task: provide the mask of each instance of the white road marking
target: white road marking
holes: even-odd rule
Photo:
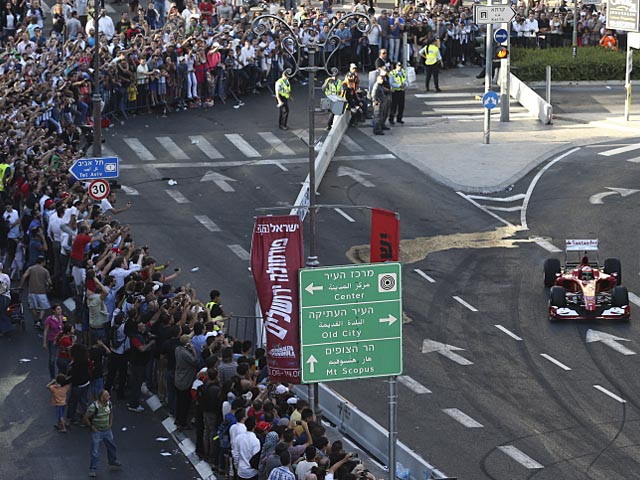
[[[364,176],[370,176],[370,174],[350,167],[341,166],[338,168],[337,175],[338,177],[347,176],[351,178],[355,181],[360,184],[364,187],[375,187],[375,185],[364,178]]]
[[[440,112],[428,111],[421,112],[422,116],[431,117],[441,117],[446,119],[461,120],[480,120],[484,118],[484,114],[470,114],[448,115],[444,115]],[[528,112],[516,112],[512,114],[510,112],[510,117],[517,118],[535,118],[532,114]]]
[[[293,155],[296,153],[291,148],[284,143],[284,141],[275,136],[272,132],[258,132],[258,135],[264,139],[268,144],[280,154],[285,155]]]
[[[281,164],[285,165],[298,164],[308,164],[308,157],[296,157],[294,158],[264,159],[256,160],[241,160],[214,162],[196,162],[182,163],[170,162],[164,163],[160,162],[146,165],[155,168],[169,169],[178,168],[218,168],[231,167],[254,166],[272,165]],[[353,161],[390,160],[398,158],[393,154],[365,154],[363,155],[344,155],[336,156],[333,160],[337,162]],[[142,166],[133,164],[120,165],[120,170],[127,170],[143,168]]]
[[[462,305],[469,309],[469,310],[473,312],[477,312],[478,310],[474,307],[458,296],[453,296],[453,299],[460,303]]]
[[[355,153],[359,153],[364,151],[364,149],[358,144],[349,136],[345,134],[342,138],[342,142],[341,142],[345,147],[345,148],[351,152]]]
[[[626,160],[626,161],[634,163],[640,163],[640,157],[633,157],[635,158],[627,159]]]
[[[141,168],[143,168],[148,178],[154,180],[158,180],[162,179],[162,175],[157,168],[156,168],[152,165],[145,165]],[[122,165],[119,167],[122,168]]]
[[[629,300],[634,304],[637,306],[640,306],[640,297],[634,293],[632,292],[628,292]]]
[[[558,162],[568,156],[574,153],[580,149],[580,147],[575,147],[552,160],[539,171],[533,179],[527,190],[525,198],[523,203],[523,207],[521,211],[521,225],[524,230],[528,230],[526,218],[526,214],[529,202],[534,189],[537,183],[540,179],[543,174],[550,168]]]
[[[600,385],[593,385],[595,389],[599,390],[600,391],[611,398],[622,404],[628,403],[624,399],[610,391]]]
[[[557,366],[566,371],[571,371],[571,368],[556,359],[545,353],[539,355],[541,355],[541,356]]]
[[[225,134],[225,137],[239,150],[246,156],[250,158],[256,158],[261,157],[261,154],[256,150],[239,134]]]
[[[502,446],[498,447],[498,449],[526,468],[529,469],[541,469],[545,467],[539,463],[514,446],[509,445],[507,446]]]
[[[124,138],[124,142],[128,145],[141,160],[146,161],[155,161],[156,157],[135,137],[130,137],[128,138]]]
[[[603,332],[591,329],[589,329],[586,334],[585,338],[585,342],[588,343],[600,342],[625,356],[635,355],[637,353],[617,342],[622,341],[630,341],[630,340],[620,337]]]
[[[209,171],[201,178],[200,182],[205,182],[209,181],[213,182],[223,191],[228,193],[236,191],[228,182],[235,182],[236,180],[213,171]]]
[[[288,171],[289,171],[285,166],[278,162],[276,162],[275,165],[283,171],[287,172]]]
[[[104,156],[111,157],[118,157],[118,156],[110,147],[105,144],[102,144],[101,147],[102,153]]]
[[[505,207],[491,206],[486,205],[488,206],[484,206],[489,210],[495,211],[512,212],[518,211],[522,209],[522,206]]]
[[[598,155],[607,156],[611,156],[631,151],[640,149],[640,143],[634,143],[636,144],[631,144],[624,146],[600,152],[598,152]]]
[[[180,191],[176,190],[172,190],[166,189],[165,192],[179,204],[183,204],[190,203],[190,202]]]
[[[432,100],[422,102],[427,106],[449,105],[453,106],[458,105],[469,105],[470,103],[469,99],[455,100],[436,100],[435,98]],[[513,107],[521,108],[519,102],[515,100],[510,101],[510,106],[515,106]],[[482,106],[481,100],[474,100],[481,108]]]
[[[227,247],[242,260],[250,260],[250,254],[241,246],[237,244],[231,244]]]
[[[620,194],[623,198],[638,192],[640,190],[623,188],[611,187],[604,187],[611,191],[607,192],[602,192],[592,195],[589,199],[590,204],[602,204],[604,203],[603,199],[611,195]]]
[[[135,196],[139,195],[139,192],[135,188],[123,185],[121,185],[121,189],[126,195],[130,195]]]
[[[482,110],[483,106],[479,103],[475,108],[433,108],[432,111],[439,114],[469,114],[473,115]],[[509,112],[518,110],[519,111],[529,111],[522,107],[518,108],[511,107]]]
[[[464,426],[468,428],[483,428],[483,425],[472,418],[460,410],[456,408],[449,408],[445,409],[442,409],[443,412]]]
[[[352,223],[355,223],[355,219],[354,219],[341,209],[339,208],[334,208],[334,212],[335,211],[344,218],[348,221]]]
[[[196,214],[195,219],[202,224],[205,228],[211,232],[220,232],[221,230],[210,218],[205,215],[197,215]]]
[[[485,200],[497,202],[511,202],[523,199],[525,198],[525,194],[518,194],[508,197],[496,197],[476,195],[467,195],[468,198],[479,200]]]
[[[175,160],[188,160],[189,156],[168,136],[163,136],[159,137],[156,137],[156,139],[167,151]]]
[[[505,327],[501,325],[497,324],[493,325],[500,330],[514,339],[518,341],[522,341],[523,339],[509,330]]]
[[[457,98],[468,98],[473,101],[476,96],[481,96],[485,93],[481,92],[476,94],[472,93],[452,92],[436,92],[432,93],[422,93],[414,94],[416,98],[444,98],[448,97]]]
[[[509,227],[516,229],[515,225],[502,218],[498,215],[477,202],[462,192],[458,191],[457,194],[478,208],[494,218]]]
[[[417,394],[428,394],[432,392],[417,381],[411,377],[406,375],[398,376],[398,381],[405,386]]]
[[[415,272],[426,280],[431,283],[436,283],[435,279],[434,279],[420,269],[414,269],[414,273]]]
[[[473,362],[472,362],[458,354],[454,351],[464,351],[464,349],[432,340],[424,338],[421,350],[422,353],[430,353],[435,352],[443,356],[460,365],[465,366],[473,365]]]
[[[541,247],[549,252],[553,253],[557,253],[563,251],[545,239],[538,237],[534,239],[534,243],[535,243]]]
[[[191,143],[195,145],[199,149],[210,159],[219,159],[224,158],[222,154],[202,135],[197,135],[193,136],[189,136]]]

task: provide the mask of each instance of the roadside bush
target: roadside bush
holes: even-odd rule
[[[594,46],[578,47],[576,59],[572,57],[571,48],[536,49],[512,48],[511,53],[511,64],[515,75],[524,82],[544,81],[546,65],[551,65],[553,81],[625,80],[626,52],[614,51]],[[634,68],[632,72],[632,79],[640,78],[640,55],[636,54],[634,60]]]

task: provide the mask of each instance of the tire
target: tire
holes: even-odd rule
[[[549,302],[551,306],[562,308],[566,307],[566,302],[565,289],[560,286],[552,286],[550,292],[550,298]]]
[[[604,263],[604,273],[609,274],[617,273],[617,284],[622,286],[622,274],[621,263],[619,259],[615,258],[607,258]]]
[[[558,275],[561,271],[560,261],[554,258],[550,258],[544,261],[544,286],[549,288],[555,285],[557,273]]]
[[[612,292],[612,307],[623,307],[629,305],[629,298],[627,289],[623,286],[615,286]]]

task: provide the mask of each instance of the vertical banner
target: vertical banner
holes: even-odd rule
[[[371,263],[390,261],[399,261],[400,235],[400,224],[396,213],[388,210],[372,208],[372,219],[370,249],[370,259]]]
[[[297,214],[284,216],[263,216],[256,219],[251,248],[251,267],[259,302],[263,313],[263,324],[266,331],[267,353],[267,361],[270,380],[276,382],[300,383],[300,335],[299,314],[298,271],[304,264],[304,252],[302,234],[302,225]]]

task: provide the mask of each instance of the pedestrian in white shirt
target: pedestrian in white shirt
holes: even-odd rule
[[[117,291],[124,286],[125,281],[126,277],[135,272],[141,270],[142,260],[143,255],[138,255],[138,262],[134,263],[128,267],[127,263],[127,259],[122,256],[115,258],[112,265],[114,267],[109,273],[109,275],[113,276],[115,280],[115,286],[113,287]]]
[[[535,18],[535,14],[534,11],[530,11],[527,19],[526,19],[522,28],[523,34],[525,38],[525,46],[528,48],[535,48],[537,44],[537,37],[539,30],[538,22]]]
[[[100,16],[98,20],[98,29],[99,33],[103,33],[110,42],[115,34],[115,27],[112,19],[107,14],[106,9],[102,8],[100,12]]]
[[[251,458],[260,453],[261,447],[260,442],[254,432],[256,424],[256,417],[247,417],[244,423],[247,431],[237,436],[233,448],[233,454],[235,462],[237,466],[237,474],[239,479],[246,480],[254,480],[258,478],[258,469],[251,467]]]

